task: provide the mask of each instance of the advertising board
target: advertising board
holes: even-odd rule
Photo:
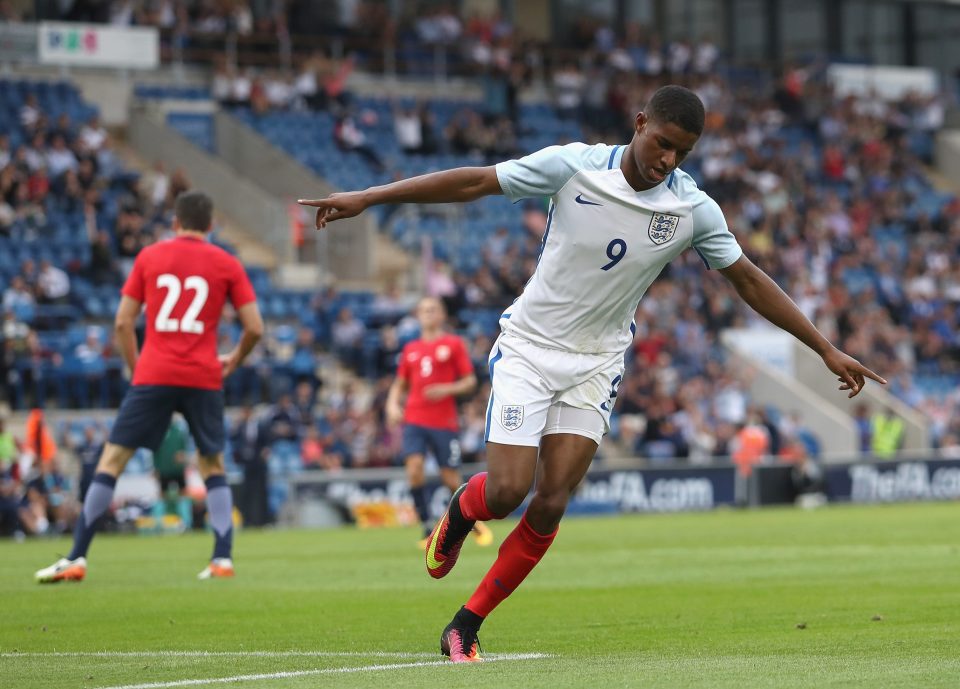
[[[155,69],[159,64],[159,33],[155,27],[119,27],[91,24],[56,22],[42,22],[39,26],[38,47],[40,63],[47,64],[144,69]]]
[[[653,513],[709,510],[719,506],[735,504],[736,478],[733,466],[697,468],[652,468],[621,470],[600,469],[589,472],[568,505],[568,514],[627,513]],[[372,505],[391,505],[397,512],[396,519],[387,515],[383,521],[402,524],[410,522],[406,517],[411,499],[402,471],[388,471],[362,478],[355,478],[345,475],[292,481],[290,497],[299,502],[318,500],[341,507],[354,516],[367,513]],[[433,478],[427,484],[429,505],[434,518],[439,517],[446,508],[450,492]]]

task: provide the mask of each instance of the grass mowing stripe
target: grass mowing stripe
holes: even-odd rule
[[[336,651],[186,651],[164,650],[162,651],[94,651],[8,652],[0,653],[0,658],[59,657],[98,658],[143,658],[186,657],[210,658],[225,657],[261,657],[270,658],[293,657],[329,657],[333,658],[370,657],[398,658],[402,659],[435,658],[437,653],[422,653],[375,651],[364,652]]]
[[[364,672],[375,672],[411,668],[417,668],[446,665],[450,663],[448,659],[408,663],[382,664],[356,667],[331,668],[245,675],[218,678],[177,680],[173,681],[113,686],[102,689],[168,689],[178,687],[251,681],[280,679],[331,674],[348,674]],[[533,653],[529,654],[507,654],[485,658],[484,663],[538,659],[547,657],[543,654]]]

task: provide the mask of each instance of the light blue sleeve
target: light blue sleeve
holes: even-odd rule
[[[724,216],[718,204],[701,190],[700,197],[693,207],[693,246],[709,269],[720,269],[728,267],[738,260],[743,252],[736,239],[729,230]]]
[[[505,196],[512,201],[529,198],[554,196],[579,170],[584,169],[585,155],[591,147],[581,143],[572,143],[564,146],[555,145],[545,148],[519,159],[502,162],[496,165],[496,171],[501,188]]]
[[[738,260],[743,253],[735,237],[729,230],[724,216],[718,204],[708,195],[697,187],[696,183],[691,176],[681,170],[676,170],[676,181],[669,186],[680,199],[692,204],[693,230],[692,245],[706,265],[708,269],[720,269],[728,267]]]

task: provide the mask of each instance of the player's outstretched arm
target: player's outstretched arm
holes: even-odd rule
[[[122,295],[115,317],[114,325],[116,341],[122,357],[132,376],[135,369],[138,357],[138,347],[135,329],[136,321],[143,303],[127,295]]]
[[[854,397],[865,386],[865,377],[886,385],[886,380],[834,346],[827,340],[771,278],[744,255],[729,267],[719,271],[732,283],[743,300],[762,316],[775,325],[790,333],[820,355],[828,369],[837,375],[840,382],[839,390],[849,391],[848,397]]]
[[[223,368],[223,376],[228,377],[239,367],[262,337],[264,328],[262,318],[256,302],[252,301],[241,306],[237,310],[237,317],[242,327],[242,332],[240,340],[234,350],[219,357]]]
[[[358,215],[367,208],[375,205],[395,203],[432,203],[469,202],[485,196],[503,193],[494,166],[481,167],[464,167],[431,173],[360,191],[335,193],[323,199],[299,199],[298,204],[317,208],[315,225],[317,229],[323,228],[329,222]]]

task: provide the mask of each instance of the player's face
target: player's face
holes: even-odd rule
[[[433,329],[438,328],[442,325],[444,318],[444,312],[439,302],[434,299],[424,299],[419,304],[417,308],[417,317],[422,329]]]
[[[641,112],[636,119],[636,132],[633,149],[633,155],[639,176],[643,181],[652,186],[659,184],[677,168],[691,151],[698,140],[700,136],[687,131],[675,123],[664,123],[648,118]]]

